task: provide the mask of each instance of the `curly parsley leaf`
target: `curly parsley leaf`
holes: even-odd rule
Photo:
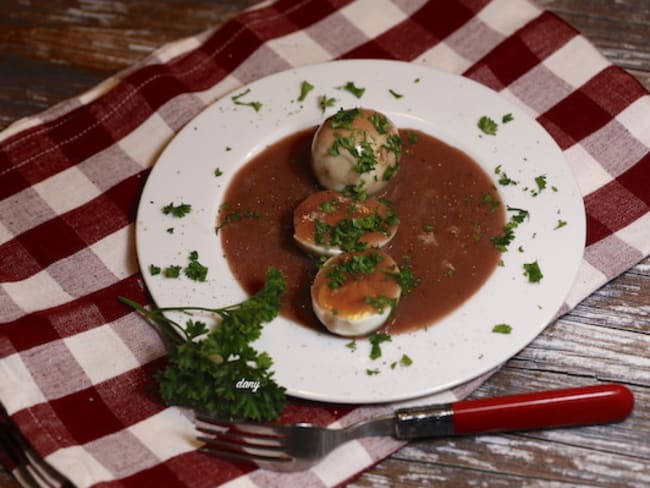
[[[279,270],[271,268],[267,271],[265,285],[259,292],[239,304],[221,308],[191,307],[172,307],[148,309],[133,301],[123,297],[117,298],[123,303],[133,308],[155,324],[169,341],[169,362],[166,368],[157,374],[161,395],[166,404],[186,406],[201,410],[222,418],[245,419],[262,422],[277,418],[286,405],[285,389],[277,384],[273,378],[272,361],[268,354],[256,351],[250,344],[260,336],[263,324],[272,320],[277,316],[287,284]],[[213,314],[218,322],[210,331],[202,321],[187,320],[185,328],[164,314],[172,311],[186,312],[201,311]],[[242,380],[259,386],[253,390],[236,387]]]

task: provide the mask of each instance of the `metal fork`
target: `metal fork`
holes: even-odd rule
[[[196,438],[205,443],[200,451],[232,461],[253,464],[264,469],[289,472],[307,470],[337,447],[353,439],[370,436],[390,436],[405,440],[421,438],[561,427],[607,423],[621,421],[629,415],[634,405],[634,399],[630,390],[622,385],[604,384],[590,386],[456,402],[450,404],[403,408],[393,413],[357,423],[345,428],[335,429],[304,423],[280,425],[226,422],[204,414],[197,413],[197,429],[205,435]]]

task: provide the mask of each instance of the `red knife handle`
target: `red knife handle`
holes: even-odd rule
[[[631,391],[622,385],[610,384],[598,385],[488,398],[460,401],[450,404],[403,408],[397,411],[394,424],[394,433],[397,438],[403,439],[520,430],[527,430],[617,422],[626,418],[634,407],[634,398]]]
[[[634,403],[634,398],[631,391],[622,385],[610,384],[590,386],[480,399],[460,401],[452,405],[454,430],[454,434],[464,434],[499,431],[526,430],[616,422],[624,419],[631,413]]]

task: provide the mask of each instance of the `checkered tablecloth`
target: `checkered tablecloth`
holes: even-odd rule
[[[496,90],[536,118],[557,141],[578,179],[587,210],[587,249],[567,309],[650,253],[650,96],[632,76],[607,62],[585,38],[559,18],[525,0],[280,0],[243,13],[218,29],[162,47],[143,62],[111,78],[94,89],[34,117],[21,120],[0,134],[0,401],[27,458],[9,460],[21,482],[44,485],[115,486],[326,486],[338,485],[394,452],[403,444],[385,437],[349,443],[310,471],[286,476],[231,464],[198,453],[190,414],[184,410],[161,404],[152,374],[164,364],[165,347],[153,328],[115,299],[119,294],[144,302],[148,300],[134,254],[134,222],[136,207],[147,173],[164,147],[182,126],[215,100],[253,80],[291,67],[343,58],[379,58],[403,60],[467,76]],[[379,407],[344,407],[292,401],[282,419],[345,424],[378,412]],[[429,400],[452,400],[467,395],[484,380],[480,379]]]

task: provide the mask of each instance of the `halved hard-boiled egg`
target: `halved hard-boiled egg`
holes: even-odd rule
[[[322,123],[315,134],[312,143],[312,167],[319,182],[325,188],[340,191],[346,188],[357,188],[370,195],[375,194],[382,190],[397,172],[402,148],[402,141],[396,127],[385,115],[373,110],[362,108],[342,109]]]
[[[401,295],[401,288],[395,278],[399,271],[396,263],[388,254],[378,249],[370,249],[360,252],[339,254],[328,259],[318,272],[311,287],[311,296],[313,309],[318,318],[330,332],[343,336],[364,336],[383,326],[392,315]]]
[[[399,221],[396,213],[385,203],[373,198],[367,198],[361,202],[331,189],[311,194],[294,210],[294,238],[301,247],[309,252],[322,256],[330,256],[343,252],[360,251],[370,247],[381,247],[388,243],[396,233]]]

